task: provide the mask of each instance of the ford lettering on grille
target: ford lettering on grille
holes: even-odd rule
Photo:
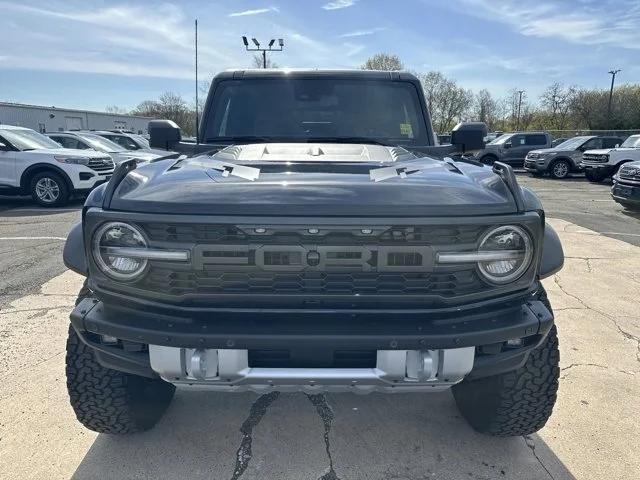
[[[301,271],[308,270],[331,271],[389,272],[396,271],[409,272],[413,271],[428,272],[433,270],[433,249],[428,246],[408,246],[394,245],[390,246],[372,245],[351,246],[307,245],[197,245],[193,251],[193,267],[198,270],[226,269],[231,266],[268,271]]]

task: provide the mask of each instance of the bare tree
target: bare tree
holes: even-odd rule
[[[107,113],[120,114],[127,114],[130,112],[126,109],[115,105],[110,105],[105,108],[105,112]]]
[[[574,86],[565,87],[561,82],[555,82],[545,89],[540,98],[541,105],[546,109],[546,113],[550,114],[551,127],[558,130],[565,129],[568,124],[570,112],[573,105],[578,89]]]
[[[393,54],[378,53],[367,60],[361,67],[361,69],[366,70],[379,70],[390,71],[403,70],[404,66],[398,56]]]
[[[494,99],[489,91],[485,89],[482,89],[475,95],[473,116],[475,120],[486,123],[490,130],[495,129],[499,118],[499,109],[498,102]]]
[[[186,135],[192,136],[195,132],[195,111],[189,107],[181,96],[172,92],[164,92],[157,101],[153,100],[147,100],[140,103],[132,113],[139,115],[172,120],[178,124]]]
[[[263,57],[261,54],[255,54],[252,58],[252,66],[253,68],[257,68],[259,69],[264,68]],[[279,68],[279,66],[276,62],[272,61],[270,57],[266,56],[266,68]]]
[[[451,130],[456,123],[464,118],[467,114],[473,102],[473,93],[470,91],[458,86],[455,81],[447,78],[440,72],[432,71],[421,76],[421,81],[423,88],[427,105],[432,118],[432,122],[436,131],[442,133]]]

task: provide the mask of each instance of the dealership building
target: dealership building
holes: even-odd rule
[[[5,124],[30,128],[43,133],[70,130],[115,130],[130,131],[141,134],[147,134],[148,123],[152,118],[141,116],[100,112],[23,104],[0,102],[0,124]]]

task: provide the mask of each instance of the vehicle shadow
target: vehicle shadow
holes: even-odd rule
[[[366,396],[347,394],[314,395],[274,393],[260,397],[252,393],[230,394],[179,390],[166,415],[152,431],[129,436],[99,435],[76,470],[73,479],[150,478],[230,479],[251,478],[344,480],[350,478],[393,479],[489,479],[494,478],[533,479],[571,479],[575,478],[539,436],[504,438],[492,438],[475,433],[460,416],[450,393],[392,395],[374,394]]]
[[[67,212],[71,210],[81,210],[85,201],[85,197],[78,197],[71,199],[65,207],[59,208],[54,207],[50,208],[42,207],[37,204],[29,197],[9,197],[0,195],[0,216],[6,217],[27,216],[31,217],[53,215]]]

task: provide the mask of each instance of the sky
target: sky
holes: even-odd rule
[[[129,110],[144,100],[157,98],[165,91],[176,92],[192,103],[195,97],[193,23],[197,17],[199,26],[199,71],[201,80],[226,69],[251,67],[252,59],[241,41],[242,34],[266,44],[272,38],[284,38],[284,51],[269,55],[279,66],[295,68],[357,68],[370,56],[381,51],[398,55],[409,70],[420,72],[437,70],[475,92],[483,88],[500,97],[514,88],[523,89],[533,102],[546,86],[554,82],[587,87],[609,88],[609,69],[621,68],[617,83],[640,83],[640,0],[283,0],[261,1],[253,0],[187,1],[59,0],[9,2],[0,0],[0,101],[100,110],[111,104]]]

